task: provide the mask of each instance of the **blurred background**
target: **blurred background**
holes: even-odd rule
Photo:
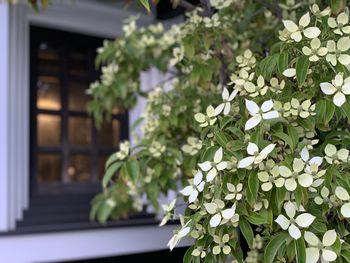
[[[180,248],[171,253],[166,250],[166,244],[172,234],[173,226],[160,227],[152,215],[145,213],[102,226],[89,220],[90,201],[101,189],[100,183],[106,160],[110,154],[118,150],[120,141],[130,139],[129,125],[143,112],[142,101],[131,113],[116,109],[111,122],[104,123],[99,131],[85,108],[90,98],[84,92],[100,75],[94,64],[97,48],[101,46],[104,39],[113,39],[122,34],[122,21],[130,16],[139,15],[139,24],[146,25],[161,21],[166,28],[183,20],[183,10],[179,8],[173,9],[169,1],[163,0],[148,14],[137,1],[107,0],[53,0],[49,5],[37,12],[23,0],[11,5],[6,1],[0,1],[0,118],[2,124],[0,130],[0,262],[135,262],[140,260],[161,259],[170,262],[181,262],[184,251]],[[158,73],[150,70],[141,77],[144,87],[151,86],[163,77]]]

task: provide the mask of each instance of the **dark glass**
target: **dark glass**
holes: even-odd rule
[[[74,111],[86,111],[87,109],[87,104],[90,98],[85,92],[89,87],[88,83],[81,82],[75,81],[71,81],[68,85],[69,96],[68,97],[68,104],[69,110]]]
[[[43,43],[42,46],[39,51],[38,54],[38,67],[39,71],[51,73],[59,73],[60,71],[60,61],[58,53],[54,50],[47,49],[47,48]]]
[[[61,158],[60,154],[51,154],[41,153],[37,155],[37,174],[38,174],[37,178],[39,183],[47,183],[60,182],[61,180]]]
[[[92,123],[90,118],[86,117],[69,117],[68,123],[69,127],[68,126],[69,134],[69,143],[73,145],[87,146],[91,144],[91,137]]]
[[[83,52],[79,52],[75,51],[70,54],[70,55],[68,67],[68,71],[69,75],[78,77],[82,77],[89,78],[89,64],[87,51]]]
[[[37,108],[42,109],[56,110],[60,110],[61,108],[60,93],[60,83],[59,79],[55,77],[45,76],[39,76],[38,78],[37,87],[38,91],[37,96]]]
[[[109,147],[118,147],[120,142],[120,122],[117,120],[112,120],[112,122],[106,122],[101,125],[101,128],[98,133],[98,144],[102,146]]]
[[[39,146],[56,146],[60,145],[60,138],[61,132],[60,134],[61,126],[61,118],[59,115],[39,114],[37,116],[37,142]]]
[[[75,154],[70,156],[69,160],[69,164],[64,180],[65,183],[80,182],[87,182],[91,180],[91,159],[89,155],[81,155]]]

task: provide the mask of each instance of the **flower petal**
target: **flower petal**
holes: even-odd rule
[[[296,69],[294,68],[289,68],[285,70],[284,71],[282,74],[287,77],[294,77],[296,74]]]
[[[195,189],[190,185],[191,186],[186,186],[185,188],[180,191],[180,193],[186,196],[189,196]]]
[[[223,157],[223,150],[221,146],[215,153],[214,157],[214,161],[216,164],[220,162],[221,162],[221,161]]]
[[[221,222],[221,218],[222,220],[220,213],[216,214],[211,218],[209,223],[211,227],[217,227]]]
[[[297,184],[294,178],[288,178],[287,180],[286,178],[285,184],[285,188],[289,191],[293,191],[297,188]]]
[[[313,233],[309,231],[305,231],[304,236],[306,242],[310,245],[315,247],[318,246],[318,245],[320,241],[317,236]]]
[[[337,255],[334,251],[327,249],[322,249],[322,258],[326,261],[328,262],[335,261],[337,257]]]
[[[324,94],[330,95],[334,94],[337,90],[331,83],[323,82],[324,83],[320,83],[320,85],[321,89]]]
[[[298,182],[301,186],[305,187],[309,187],[311,186],[313,182],[313,177],[309,174],[305,173],[303,174],[298,176]]]
[[[261,110],[264,112],[270,111],[273,107],[273,102],[270,98],[270,100],[264,102],[261,106]]]
[[[291,237],[296,240],[300,238],[301,237],[301,233],[299,229],[293,224],[289,227],[288,231]]]
[[[308,11],[307,13],[302,16],[299,21],[299,25],[305,27],[309,25],[310,21],[310,15]]]
[[[222,217],[225,219],[230,219],[234,216],[235,212],[235,208],[228,208],[230,209],[226,209],[222,211]]]
[[[255,158],[256,157],[251,156],[249,157],[247,157],[239,161],[238,166],[238,168],[246,168],[252,164],[254,162]]]
[[[320,253],[319,254],[319,249],[315,247],[309,247],[311,248],[306,248],[306,263],[317,263],[319,259]]]
[[[280,166],[279,169],[279,171],[280,175],[287,178],[291,176],[292,173],[288,167],[284,166]]]
[[[303,32],[306,37],[311,39],[315,38],[319,36],[321,32],[319,28],[317,27],[309,27],[305,29],[304,28]]]
[[[258,125],[261,121],[262,117],[259,115],[255,115],[257,116],[254,116],[249,119],[248,120],[245,125],[245,130],[249,130],[253,128]]]
[[[247,147],[247,152],[249,155],[253,155],[258,152],[259,152],[258,146],[255,144],[251,142],[250,141]]]
[[[295,221],[298,226],[303,227],[305,228],[310,226],[313,222],[315,219],[316,218],[312,215],[308,213],[303,213],[296,217]]]
[[[340,200],[347,201],[350,199],[350,196],[346,189],[340,186],[337,186],[335,190],[335,194]]]
[[[210,161],[206,161],[202,163],[199,163],[198,165],[202,171],[208,171],[212,168],[211,163]]]
[[[190,204],[191,203],[194,202],[197,198],[199,193],[198,192],[195,188],[194,190],[190,195],[188,200]]]
[[[199,171],[195,174],[194,179],[194,185],[199,185],[203,178],[203,176],[202,172]]]
[[[290,225],[290,221],[283,215],[279,215],[275,220],[276,223],[284,230],[288,229],[289,225]]]
[[[226,161],[222,161],[224,162],[220,162],[219,165],[218,163],[216,167],[218,171],[221,171],[227,168],[228,163]]]
[[[289,20],[284,20],[282,21],[286,29],[290,32],[294,32],[298,30],[298,27],[293,21]]]
[[[217,175],[217,170],[214,168],[212,168],[208,173],[206,177],[206,181],[209,182],[211,182]]]
[[[266,158],[268,155],[269,154],[273,151],[276,145],[277,144],[270,144],[268,145],[264,148],[261,150],[260,155],[264,158]]]
[[[296,209],[295,204],[290,201],[289,201],[285,203],[284,206],[285,211],[289,218],[294,218],[296,211]]]
[[[249,113],[253,114],[257,114],[258,113],[260,109],[258,105],[253,101],[249,100],[246,99],[245,101],[246,107],[249,112]]]
[[[335,243],[337,236],[337,234],[335,230],[329,230],[324,234],[322,242],[324,246],[329,247],[327,246],[331,246]]]
[[[341,64],[346,65],[346,66],[350,64],[350,55],[345,54],[341,54],[338,58],[338,60]]]
[[[341,208],[341,214],[346,218],[350,218],[350,203],[348,203],[344,204]]]
[[[269,111],[271,112],[263,113],[263,119],[267,119],[266,120],[270,119],[274,119],[279,117],[279,115],[278,111]]]

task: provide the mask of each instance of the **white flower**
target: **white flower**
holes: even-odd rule
[[[284,208],[286,213],[289,218],[289,219],[283,215],[279,215],[275,220],[276,223],[280,225],[283,230],[287,230],[288,228],[288,231],[291,237],[296,240],[300,238],[301,236],[301,232],[298,227],[305,228],[309,227],[313,222],[315,218],[314,216],[308,213],[303,213],[294,218],[296,214],[296,209],[295,205],[291,202],[290,201],[286,203],[285,202]]]
[[[250,87],[248,86],[254,85],[252,82],[252,81],[254,77],[255,73],[251,73],[249,74],[246,69],[241,69],[238,76],[234,74],[230,77],[231,81],[229,84],[235,84],[234,88],[240,91],[244,91],[247,86]]]
[[[149,151],[153,157],[158,158],[162,155],[162,152],[163,154],[166,148],[164,144],[163,146],[160,142],[155,141],[154,140],[150,146]]]
[[[299,42],[302,40],[302,33],[308,38],[312,39],[318,37],[320,33],[320,31],[318,27],[307,27],[310,23],[310,16],[308,11],[306,14],[301,17],[299,21],[299,25],[296,25],[293,21],[289,20],[284,20],[282,21],[286,29],[290,32],[291,32],[291,37],[294,41]]]
[[[230,183],[227,183],[227,188],[230,193],[229,194],[225,196],[225,200],[233,200],[233,199],[237,200],[237,201],[242,199],[242,193],[241,193],[243,188],[243,184],[241,183],[237,184],[236,186]]]
[[[303,170],[305,166],[304,162],[300,159],[296,158],[293,161],[293,173],[288,167],[284,166],[280,166],[279,169],[280,175],[288,179],[285,180],[285,188],[289,191],[294,191],[297,187],[297,182],[299,183],[298,184],[304,187],[308,187],[312,185],[313,179],[313,177],[309,174],[305,173],[301,173]]]
[[[288,68],[284,70],[282,74],[287,77],[292,77],[296,76],[296,69],[294,68]]]
[[[195,175],[193,181],[193,183],[187,186],[182,190],[179,192],[182,193],[184,195],[189,197],[188,199],[189,203],[190,203],[194,202],[197,198],[199,193],[203,191],[205,183],[202,179],[203,179],[203,175],[201,171],[198,171]]]
[[[254,101],[251,101],[246,99],[245,101],[246,107],[249,113],[252,117],[246,122],[245,126],[245,130],[249,130],[253,128],[258,125],[261,121],[263,119],[267,120],[270,119],[278,118],[279,117],[279,113],[275,110],[271,110],[273,107],[273,101],[271,100],[266,101],[261,105],[261,109]]]
[[[202,141],[195,137],[189,137],[188,136],[187,141],[188,144],[183,145],[181,149],[186,153],[191,155],[192,156],[196,155],[198,152],[202,147]]]
[[[322,164],[323,160],[323,158],[318,156],[312,157],[310,160],[310,155],[307,147],[305,146],[300,153],[301,157],[302,160],[308,165],[317,164],[315,165],[320,166]]]
[[[170,61],[170,63],[169,61],[170,66],[174,66],[183,59],[184,55],[184,48],[182,45],[179,47],[175,47],[173,50],[173,57]]]
[[[311,100],[306,100],[302,102],[299,102],[299,100],[292,98],[290,103],[285,103],[284,106],[284,117],[289,117],[291,114],[293,117],[297,117],[299,116],[302,118],[306,118],[310,116],[311,115],[315,115],[314,109],[315,111],[316,106],[315,104],[311,105]]]
[[[231,106],[230,102],[235,98],[238,92],[238,90],[236,89],[230,94],[226,87],[225,87],[222,93],[222,95],[223,103],[219,104],[215,109],[215,115],[217,115],[221,113],[223,110],[224,115],[228,115],[230,111],[231,107]]]
[[[265,81],[263,77],[261,76],[259,76],[257,80],[257,85],[255,85],[252,83],[249,84],[251,85],[245,85],[245,89],[249,94],[250,97],[255,97],[259,95],[263,95],[262,96],[266,94],[269,88],[269,86],[265,85]]]
[[[216,255],[220,254],[222,249],[222,252],[226,255],[228,255],[231,251],[231,247],[228,245],[227,244],[229,241],[229,235],[227,234],[223,235],[221,239],[220,237],[215,235],[213,238],[214,241],[217,245],[213,247],[213,254]]]
[[[265,159],[266,159],[270,152],[271,153],[272,152],[276,145],[274,144],[270,144],[268,145],[263,149],[259,152],[259,149],[257,145],[253,143],[249,142],[247,149],[247,152],[250,156],[243,159],[239,161],[238,166],[238,168],[246,168],[250,166],[252,163],[257,164],[261,162]]]
[[[336,66],[338,60],[341,64],[345,65],[349,65],[350,63],[350,55],[346,54],[350,47],[350,38],[348,37],[341,37],[337,42],[336,44],[334,40],[331,40],[327,41],[327,43],[326,47],[328,51],[328,53],[326,57],[326,60],[332,64],[334,66]]]
[[[349,21],[349,17],[344,11],[337,16],[337,19],[330,17],[328,19],[328,23],[329,27],[334,28],[335,28],[334,33],[339,35],[348,34],[350,33],[350,26],[345,26]]]
[[[279,80],[276,78],[274,77],[270,79],[271,89],[270,87],[271,91],[272,91],[278,94],[279,93],[281,93],[285,86],[285,82],[283,79],[279,84]]]
[[[206,172],[209,171],[207,174],[206,179],[207,182],[209,182],[213,180],[217,175],[218,171],[221,171],[227,168],[227,163],[226,161],[222,161],[223,157],[223,150],[221,146],[215,153],[214,155],[213,162],[207,161],[198,164],[201,169]]]
[[[325,17],[323,16],[327,16],[329,15],[331,11],[330,7],[326,7],[323,11],[320,10],[318,5],[317,4],[313,4],[310,9],[313,14],[318,18]]]
[[[269,175],[269,173],[265,171],[261,172],[258,173],[258,178],[263,184],[261,185],[261,189],[264,191],[270,191],[274,185],[279,188],[283,186],[285,182],[285,179],[281,177],[279,177],[279,170],[278,166],[276,166],[272,169],[271,170]]]
[[[211,227],[215,227],[219,226],[223,219],[228,220],[232,219],[233,218],[235,214],[236,204],[235,204],[230,208],[222,210],[225,206],[224,202],[221,200],[217,199],[212,203],[205,203],[204,206],[207,212],[211,215],[213,215],[209,222],[209,223]]]
[[[190,220],[178,231],[177,231],[169,241],[167,244],[171,251],[175,247],[182,238],[188,235],[190,231],[190,227],[187,225],[192,221]]]
[[[331,246],[335,243],[337,236],[335,230],[328,230],[324,235],[322,241],[322,243],[316,235],[311,232],[307,231],[305,231],[304,236],[305,240],[309,245],[309,246],[306,250],[306,263],[317,263],[321,255],[321,258],[322,262],[328,262],[335,261],[337,257],[337,254],[332,250]]]
[[[127,141],[120,143],[120,148],[119,146],[120,150],[116,153],[116,156],[118,160],[122,160],[126,158],[129,154],[130,148],[130,143]]]
[[[196,121],[200,123],[199,127],[206,127],[210,125],[210,126],[214,124],[216,122],[217,118],[216,119],[215,109],[211,105],[207,107],[206,111],[206,115],[205,115],[202,113],[196,113],[194,117]]]
[[[314,202],[318,205],[322,205],[323,203],[328,204],[328,205],[330,208],[333,207],[333,203],[335,202],[335,195],[329,196],[330,194],[330,192],[328,188],[324,186],[324,188],[323,186],[320,192],[320,195],[315,197],[314,200]]]
[[[310,45],[311,48],[304,46],[302,49],[303,53],[307,56],[308,56],[310,61],[315,62],[319,60],[319,57],[325,56],[326,55],[328,51],[327,48],[323,47],[321,47],[321,43],[319,39],[317,38],[315,38],[311,40]]]
[[[350,196],[345,188],[341,187],[342,186],[337,186],[335,190],[335,194],[340,200],[345,201],[350,201]],[[348,203],[343,204],[341,208],[341,214],[346,218],[350,218],[350,202],[346,202]]]
[[[239,63],[239,65],[238,66],[246,70],[249,70],[255,67],[256,62],[256,58],[254,57],[252,52],[250,52],[252,51],[248,49],[244,51],[243,56],[238,56],[236,59],[237,63]]]
[[[164,225],[170,220],[171,216],[171,212],[172,212],[174,208],[176,203],[176,199],[172,200],[174,201],[171,201],[169,205],[162,205],[162,209],[163,209],[165,215],[162,220],[160,224],[159,225],[159,226],[163,226]]]
[[[325,158],[328,163],[331,164],[333,163],[338,164],[341,162],[347,162],[347,160],[349,156],[349,150],[345,149],[343,149],[337,150],[337,149],[334,145],[330,144],[327,144],[325,148],[325,154],[326,154]]]
[[[333,83],[324,82],[320,83],[320,86],[323,93],[327,95],[331,95],[335,94],[333,98],[333,102],[336,106],[341,107],[346,101],[346,96],[344,95],[349,95],[350,93],[350,77],[349,77],[344,80],[343,81],[343,77],[341,74],[337,74],[332,82]]]

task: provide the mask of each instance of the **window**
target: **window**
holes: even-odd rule
[[[68,206],[72,206],[72,212],[84,199],[87,207],[91,199],[100,190],[100,180],[104,171],[104,165],[109,155],[117,150],[120,141],[128,139],[128,117],[127,113],[120,111],[112,117],[111,121],[102,125],[101,129],[96,129],[94,121],[89,115],[86,109],[89,98],[85,93],[90,83],[97,79],[99,75],[94,66],[94,62],[97,47],[102,46],[102,39],[83,35],[36,27],[32,26],[30,30],[30,44],[31,56],[30,60],[31,80],[31,110],[30,117],[31,133],[30,162],[31,166],[30,207],[38,207],[42,199],[68,200]],[[88,207],[85,212],[88,221]],[[76,199],[78,204],[74,205]]]

